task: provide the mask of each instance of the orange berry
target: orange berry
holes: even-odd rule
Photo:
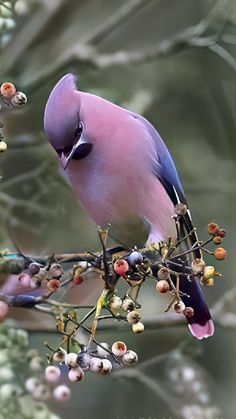
[[[3,82],[0,88],[1,95],[5,98],[8,99],[14,96],[16,92],[16,88],[13,83],[9,82]]]
[[[227,256],[227,252],[224,248],[220,247],[216,248],[214,251],[214,255],[217,260],[224,260]]]
[[[55,291],[59,288],[61,284],[59,280],[57,279],[52,279],[48,281],[47,284],[47,288],[51,291]]]

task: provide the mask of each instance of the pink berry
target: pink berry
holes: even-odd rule
[[[70,369],[69,374],[68,372],[68,377],[70,381],[74,382],[78,381],[82,381],[84,377],[84,371],[79,367],[75,368]]]
[[[0,301],[0,322],[2,322],[6,317],[9,311],[9,309],[8,304],[3,301]]]
[[[161,293],[165,293],[169,291],[170,287],[168,282],[165,280],[161,280],[157,282],[156,286],[156,290]]]
[[[56,400],[61,401],[68,401],[70,399],[71,393],[70,389],[65,385],[58,385],[54,390],[53,395]]]
[[[127,347],[125,343],[121,341],[116,341],[118,342],[114,342],[111,349],[112,349],[113,354],[116,356],[123,356],[127,351]]]
[[[2,96],[7,99],[12,97],[14,96],[16,92],[16,88],[13,83],[9,82],[5,82],[1,84],[0,91]]]
[[[127,261],[123,259],[117,259],[114,264],[114,270],[118,275],[123,276],[126,274],[129,269],[129,266]]]
[[[194,316],[194,309],[191,307],[185,307],[184,311],[183,312],[184,315],[188,318],[190,318]]]
[[[53,365],[49,366],[48,366],[45,371],[45,380],[50,383],[55,383],[59,380],[61,373],[60,368],[56,366],[51,366]]]

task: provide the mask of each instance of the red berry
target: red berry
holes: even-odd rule
[[[51,291],[55,291],[59,288],[61,284],[59,280],[57,279],[52,279],[48,281],[47,284],[47,288]]]
[[[117,259],[114,264],[114,270],[118,275],[123,276],[126,274],[129,269],[129,266],[126,260],[122,259]]]
[[[209,223],[207,227],[208,232],[210,235],[214,235],[218,233],[219,227],[216,223]]]
[[[222,238],[224,238],[226,234],[226,230],[222,229],[220,229],[217,231],[217,235]]]
[[[165,293],[169,291],[170,287],[168,282],[165,280],[161,280],[157,282],[156,286],[156,290],[161,293]]]
[[[194,316],[194,309],[191,307],[185,307],[184,311],[183,312],[184,315],[188,318],[190,318]]]
[[[74,284],[78,285],[82,283],[84,280],[82,276],[78,274],[76,274],[73,276],[73,280]]]

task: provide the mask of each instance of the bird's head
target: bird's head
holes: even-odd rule
[[[53,147],[57,153],[64,169],[66,169],[71,159],[78,160],[87,156],[92,151],[92,144],[86,141],[84,134],[84,126],[83,121],[80,120],[80,112],[81,102],[80,95],[76,88],[76,77],[72,74],[67,74],[59,80],[53,89],[49,97],[45,108],[44,119],[44,129],[47,137]]]

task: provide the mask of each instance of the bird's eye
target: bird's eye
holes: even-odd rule
[[[80,121],[79,122],[75,132],[75,138],[81,137],[84,127],[83,123]]]

